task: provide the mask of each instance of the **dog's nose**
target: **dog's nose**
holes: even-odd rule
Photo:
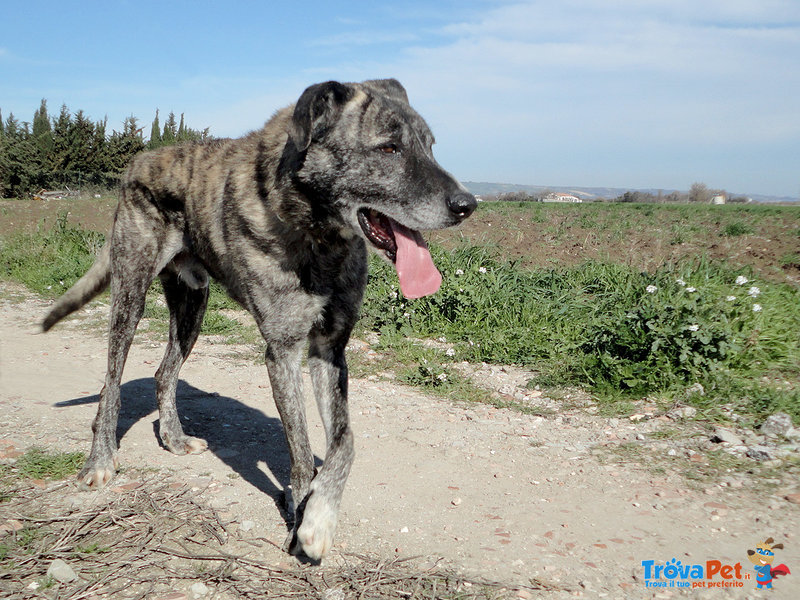
[[[466,192],[461,192],[459,191],[447,198],[447,203],[449,210],[460,218],[464,219],[473,213],[477,206],[477,200],[473,195]]]

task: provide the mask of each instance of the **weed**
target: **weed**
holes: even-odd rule
[[[739,221],[735,221],[726,225],[722,230],[720,235],[728,237],[734,237],[744,235],[750,235],[754,233],[753,227],[748,224]]]
[[[30,234],[19,234],[4,241],[0,247],[0,278],[8,278],[21,282],[31,289],[45,296],[51,297],[60,295],[88,270],[105,239],[102,234],[85,230],[68,224],[66,212],[59,216],[51,229]]]
[[[109,547],[100,545],[98,542],[91,542],[84,545],[79,544],[75,546],[74,551],[79,554],[99,554],[106,553],[110,551]]]
[[[82,452],[64,453],[51,453],[39,448],[32,448],[20,457],[15,465],[17,473],[23,477],[35,479],[47,479],[58,480],[65,479],[77,473],[85,461],[85,456]]]
[[[751,389],[743,383],[770,372],[791,375],[800,371],[800,290],[784,285],[752,280],[752,272],[734,270],[701,258],[643,273],[623,265],[589,262],[569,268],[524,270],[511,261],[502,261],[487,247],[465,246],[446,252],[433,246],[432,250],[445,276],[441,290],[431,297],[410,301],[398,294],[393,272],[382,261],[374,260],[359,327],[381,333],[387,339],[444,336],[453,347],[454,359],[535,366],[541,373],[534,383],[549,386],[584,386],[606,401],[657,394],[678,394],[698,381],[709,391],[704,401],[718,401],[724,395],[713,393],[740,381],[740,389]],[[780,405],[800,419],[800,406],[793,391],[779,390],[760,394],[762,401],[746,403],[757,415]],[[447,374],[417,361],[405,375],[412,382],[431,388],[442,387],[440,377]],[[625,410],[623,403],[610,410]]]

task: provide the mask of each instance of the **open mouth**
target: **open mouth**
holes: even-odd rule
[[[392,220],[388,217],[372,209],[362,208],[357,213],[359,223],[368,240],[378,249],[384,252],[387,257],[394,263],[397,257],[397,246],[392,225]]]
[[[438,292],[442,280],[441,275],[434,265],[426,243],[421,234],[417,231],[406,227],[387,216],[373,209],[363,208],[357,212],[359,224],[366,237],[375,248],[383,252],[396,268],[401,289],[406,298],[418,298]]]

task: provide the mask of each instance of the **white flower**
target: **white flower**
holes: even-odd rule
[[[487,274],[487,269],[485,267],[481,267],[478,269],[479,273],[485,274],[486,272]]]
[[[748,295],[754,298],[758,296],[761,293],[759,288],[754,286],[750,287],[748,291]]]
[[[446,354],[447,356],[451,357],[455,356],[456,351],[452,348],[448,348],[450,349],[447,349]]]
[[[759,312],[762,310],[762,306],[761,305],[756,303],[757,304],[754,304],[752,308],[753,312]]]
[[[742,276],[738,276],[734,282],[738,285],[743,285],[747,283],[748,281],[747,277]]]
[[[437,379],[443,382],[447,380],[447,375],[444,373],[442,373],[437,376]]]
[[[688,287],[687,286],[686,291],[692,293],[697,291],[695,287]]]
[[[656,292],[658,288],[654,285],[650,285],[646,287],[646,292],[652,294]]]
[[[464,271],[462,269],[458,269],[455,271],[455,275],[459,276],[464,274]]]
[[[676,282],[678,285],[683,287],[686,286],[686,282],[683,279],[679,278]]]
[[[394,291],[390,294],[390,298],[393,299],[397,299],[398,295],[396,291]]]
[[[737,299],[736,296],[730,295],[726,297],[726,299],[727,301],[732,302],[736,300]]]
[[[688,328],[689,331],[695,332],[699,330],[699,326],[695,324],[691,325]]]

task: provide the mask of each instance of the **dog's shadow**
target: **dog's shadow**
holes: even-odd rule
[[[203,391],[181,380],[177,390],[177,408],[185,433],[208,441],[208,452],[214,453],[236,473],[258,490],[272,498],[289,526],[292,517],[286,512],[284,491],[289,483],[290,466],[283,428],[280,420],[269,416],[233,398]],[[143,378],[124,383],[120,388],[122,401],[117,430],[117,441],[121,440],[135,424],[157,410],[154,378]],[[56,408],[99,403],[99,394],[55,403]],[[158,435],[159,422],[155,420],[153,429],[156,439],[164,452],[169,452],[163,446]],[[263,461],[282,489],[258,466]],[[318,466],[321,460],[314,457]]]

